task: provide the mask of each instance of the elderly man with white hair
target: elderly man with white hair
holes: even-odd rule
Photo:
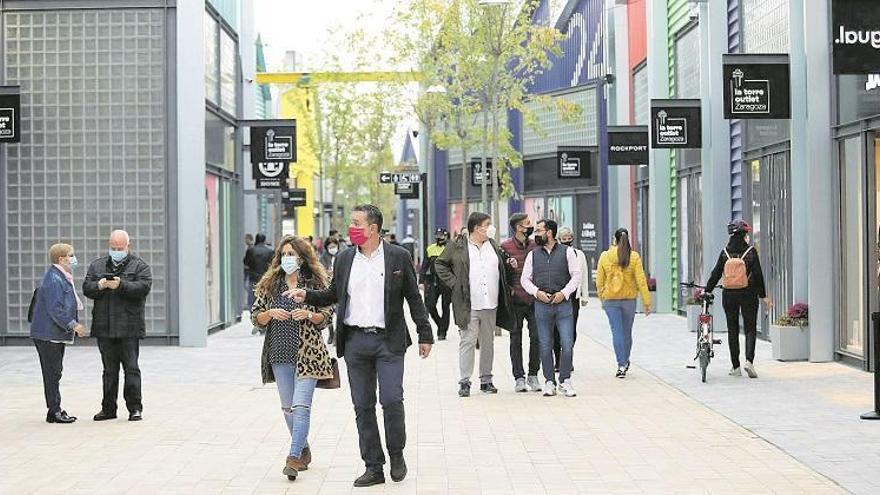
[[[141,373],[138,365],[139,341],[145,337],[145,300],[151,289],[152,280],[151,269],[145,261],[131,253],[129,234],[123,230],[116,230],[110,234],[108,254],[97,259],[90,264],[83,287],[84,294],[93,301],[91,336],[97,338],[103,364],[103,397],[101,411],[93,417],[95,421],[116,419],[120,364],[124,371],[123,394],[129,414],[129,421],[138,421],[142,419]]]

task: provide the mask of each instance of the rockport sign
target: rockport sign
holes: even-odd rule
[[[608,126],[608,165],[640,165],[649,163],[649,135],[647,126]]]
[[[880,11],[877,0],[832,0],[833,73],[837,74],[858,74],[862,75],[875,74],[880,70]]]

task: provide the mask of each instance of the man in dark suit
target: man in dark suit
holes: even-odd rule
[[[411,316],[417,326],[420,357],[425,358],[431,353],[433,334],[419,291],[411,258],[405,249],[383,241],[380,234],[383,221],[382,212],[373,205],[359,205],[352,210],[349,236],[354,246],[338,254],[330,287],[325,290],[293,290],[290,294],[296,301],[318,306],[337,304],[337,354],[345,359],[358,430],[361,455],[367,471],[353,483],[357,488],[385,483],[383,467],[385,463],[375,411],[377,381],[384,418],[386,445],[390,459],[392,481],[399,482],[405,478],[407,470],[403,455],[406,440],[403,398],[404,353],[412,342],[403,311],[403,299],[407,300]]]

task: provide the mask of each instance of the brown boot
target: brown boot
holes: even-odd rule
[[[309,466],[312,461],[312,454],[309,446],[303,448],[300,458],[307,468]]]
[[[304,462],[302,457],[288,456],[286,462],[286,466],[300,472],[308,470],[308,465]]]

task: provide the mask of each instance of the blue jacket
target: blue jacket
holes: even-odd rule
[[[73,287],[57,267],[51,265],[44,276],[35,301],[33,320],[31,324],[31,338],[38,340],[45,340],[70,341],[73,337],[73,330],[78,322],[76,298]]]

